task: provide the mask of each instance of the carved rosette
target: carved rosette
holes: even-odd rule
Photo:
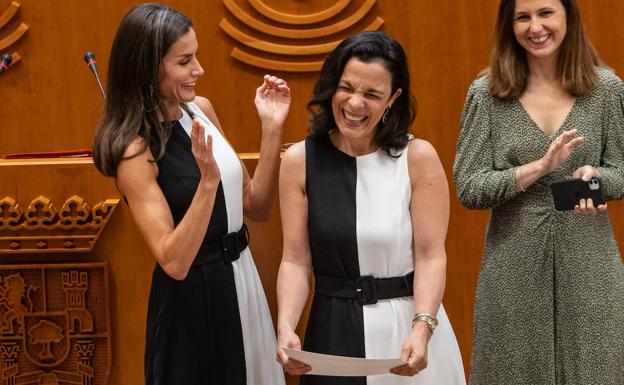
[[[58,210],[51,200],[43,195],[34,199],[24,211],[12,197],[6,197],[0,200],[0,254],[33,253],[84,252],[90,252],[95,244],[119,202],[119,199],[110,199],[97,203],[92,209],[81,196],[74,195],[67,199]]]
[[[0,384],[55,384],[104,385],[108,382],[111,360],[111,337],[107,267],[105,263],[81,263],[77,264],[0,265]]]

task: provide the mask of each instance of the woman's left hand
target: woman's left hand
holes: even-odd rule
[[[403,346],[401,352],[401,360],[406,363],[406,364],[390,369],[391,374],[406,376],[413,376],[423,370],[427,367],[427,347],[431,334],[427,324],[423,322],[416,322],[411,332]]]
[[[599,212],[603,212],[607,210],[607,203],[595,207],[591,198],[587,199],[581,199],[575,207],[574,212],[584,215],[594,215]],[[574,178],[580,178],[584,181],[588,182],[593,177],[600,177],[600,172],[592,166],[586,165],[575,170],[572,176]]]
[[[281,129],[288,114],[291,101],[291,95],[290,90],[286,82],[282,79],[269,75],[265,75],[261,86],[257,88],[254,102],[256,106],[263,128],[276,129]]]

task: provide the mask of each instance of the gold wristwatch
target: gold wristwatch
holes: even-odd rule
[[[412,321],[412,328],[417,321],[422,321],[426,323],[431,333],[434,331],[438,324],[438,320],[434,316],[424,313],[416,313],[413,318]]]

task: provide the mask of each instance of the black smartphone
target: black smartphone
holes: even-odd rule
[[[605,203],[604,191],[601,178],[594,177],[588,181],[584,181],[579,178],[551,183],[550,187],[554,202],[555,209],[559,211],[572,210],[578,204],[581,199],[586,199],[591,198],[595,207]]]

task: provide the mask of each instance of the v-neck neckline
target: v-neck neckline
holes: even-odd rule
[[[573,104],[568,111],[564,119],[556,131],[552,134],[548,135],[536,121],[526,108],[519,98],[515,99],[516,104],[517,104],[531,123],[534,128],[538,130],[541,135],[546,138],[551,140],[558,136],[561,132],[566,126],[577,106],[581,97],[576,97]]]

